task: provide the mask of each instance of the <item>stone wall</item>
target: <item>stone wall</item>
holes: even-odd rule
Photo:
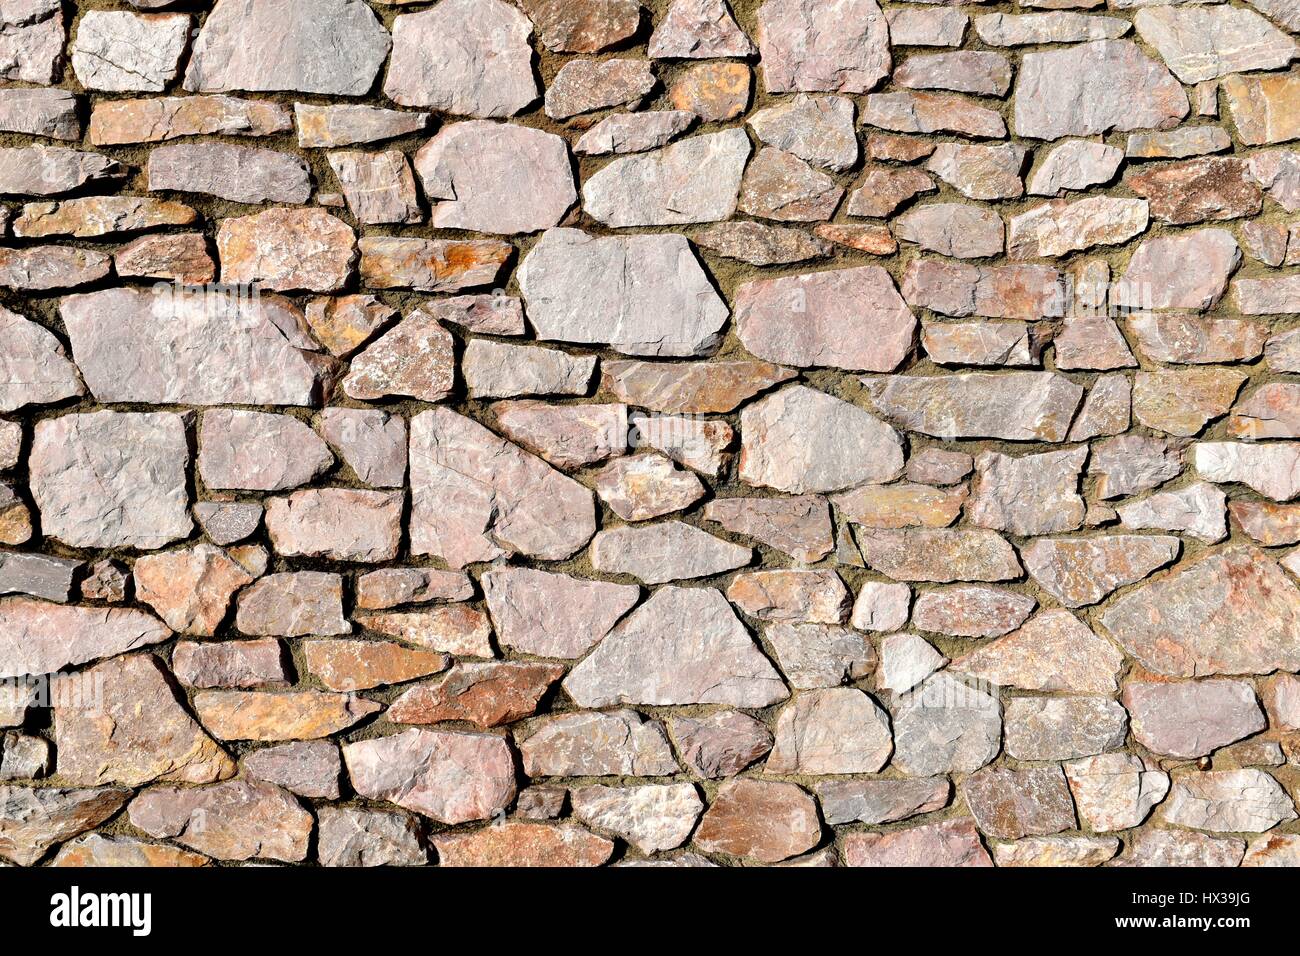
[[[856,0],[215,0],[25,0],[0,5],[0,290],[0,859],[15,864],[300,864],[1289,865],[1300,861],[1295,795],[1300,781],[1300,503],[1300,271],[1300,10],[1294,1],[1020,0],[1019,4]]]

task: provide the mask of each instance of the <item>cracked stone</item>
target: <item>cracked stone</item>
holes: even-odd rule
[[[1002,115],[960,95],[943,92],[918,92],[902,91],[869,95],[860,117],[863,124],[901,133],[952,133],[979,138],[1003,138],[1008,134]]]
[[[327,408],[321,413],[320,422],[321,435],[336,449],[359,480],[373,488],[401,488],[404,483],[407,461],[407,433],[405,419],[377,409]]]
[[[451,664],[448,655],[423,649],[408,648],[392,642],[355,640],[314,640],[302,642],[302,649],[307,670],[319,679],[322,685],[331,691],[353,691],[403,683],[444,670]]]
[[[75,547],[130,547],[149,550],[188,536],[192,529],[186,480],[189,453],[183,416],[169,413],[124,413],[101,411],[43,420],[36,425],[29,463],[31,493],[41,513],[43,532]]]
[[[237,604],[236,627],[244,634],[263,636],[294,636],[317,635],[325,636],[351,633],[351,626],[342,614],[342,581],[339,575],[321,572],[284,572],[263,577],[240,594]]]
[[[1027,150],[1013,144],[990,146],[940,143],[925,166],[968,198],[979,200],[988,200],[1017,197],[1023,194],[1024,186],[1020,173]]]
[[[371,401],[391,396],[408,396],[427,402],[441,401],[449,395],[455,383],[454,338],[440,323],[434,313],[423,307],[418,307],[354,358],[341,386],[349,397],[363,401]]]
[[[369,92],[392,44],[376,14],[361,0],[290,0],[272,7],[251,4],[243,0],[219,0],[196,38],[183,85],[190,92],[221,92],[233,90],[303,92],[331,95],[360,96]]]
[[[407,724],[430,724],[445,721],[467,721],[481,727],[490,727],[512,722],[535,713],[542,698],[565,671],[564,665],[530,662],[460,662],[444,675],[411,688],[394,702],[386,714],[391,721]]]
[[[1063,766],[1082,823],[1092,830],[1103,833],[1129,829],[1140,825],[1169,791],[1169,776],[1162,771],[1146,768],[1142,760],[1135,755],[1124,753],[1108,753],[1071,761]]]
[[[391,802],[448,825],[489,818],[510,804],[516,793],[513,762],[509,745],[503,738],[488,734],[430,730],[415,728],[397,734],[343,745],[343,755],[349,776],[358,794],[371,799]]]
[[[364,809],[324,807],[318,813],[318,849],[321,865],[329,867],[422,866],[428,864],[428,855],[421,842],[419,825],[413,817],[403,813]]]
[[[656,720],[649,720],[630,710],[547,715],[528,722],[522,732],[516,731],[515,737],[521,753],[525,773],[532,778],[543,776],[660,776],[676,774],[680,769],[674,757],[662,724]]]
[[[1255,12],[1235,7],[1166,7],[1140,10],[1135,19],[1137,33],[1156,50],[1181,81],[1192,84],[1234,73],[1283,67],[1300,54],[1296,42]]]
[[[1088,449],[1081,448],[1015,457],[995,452],[984,452],[975,460],[977,474],[967,516],[973,525],[1006,531],[1018,536],[1032,536],[1077,529],[1083,522],[1085,505],[1077,490]]]
[[[634,153],[658,148],[675,139],[692,126],[697,118],[690,110],[660,110],[647,113],[620,113],[606,117],[581,136],[574,146],[574,152],[584,155],[600,155]]]
[[[546,90],[544,108],[546,115],[555,120],[564,120],[582,114],[610,107],[636,108],[657,83],[650,62],[646,60],[616,58],[607,60],[575,59],[566,62],[555,75]],[[684,105],[674,102],[674,109],[688,109]]]
[[[811,849],[819,842],[821,830],[814,799],[805,791],[792,783],[746,779],[736,779],[723,784],[701,821],[693,842],[700,849],[706,852],[751,858],[763,863],[773,863],[790,858]],[[780,819],[784,824],[779,827],[765,826],[762,821]]]
[[[1005,589],[972,585],[957,585],[922,592],[917,599],[912,618],[914,626],[921,630],[963,637],[979,638],[1000,636],[1018,628],[1037,605],[1034,599]]]
[[[436,408],[417,415],[410,421],[411,553],[440,555],[454,569],[518,552],[551,561],[568,557],[585,545],[595,532],[595,509],[591,492],[470,419],[449,410]]]
[[[251,859],[297,862],[306,858],[314,822],[312,815],[288,792],[271,784],[241,780],[233,780],[199,788],[157,787],[139,793],[127,808],[131,825],[151,836],[172,839],[194,850],[219,860],[242,861]]]
[[[946,439],[987,437],[1027,441],[1063,441],[1082,394],[1082,388],[1064,377],[1050,372],[1015,372],[1006,374],[974,373],[936,377],[916,376],[884,376],[864,378],[863,382],[877,408],[907,429]]]
[[[249,641],[196,642],[179,642],[173,651],[172,666],[178,680],[188,686],[202,688],[246,688],[266,686],[288,686],[292,680],[285,663],[285,654],[279,641],[267,638]]]
[[[1002,839],[1017,839],[1027,836],[1051,834],[1074,828],[1076,821],[1073,802],[1061,767],[1054,766],[1022,769],[990,768],[976,772],[962,782],[961,788],[978,828],[987,835]]]
[[[769,94],[794,91],[866,93],[890,73],[891,63],[887,22],[876,0],[849,0],[832,8],[811,0],[768,0],[758,9],[758,44],[764,69],[765,86]]]
[[[444,571],[428,568],[387,568],[362,574],[356,581],[356,606],[360,609],[385,609],[404,604],[464,600],[474,597],[474,587],[468,576],[461,572]]]
[[[831,219],[845,191],[827,175],[816,170],[797,156],[771,147],[764,147],[746,170],[741,188],[739,208],[744,212],[767,219],[794,222],[815,222]]]
[[[652,58],[697,59],[720,57],[747,57],[755,52],[754,46],[737,24],[724,0],[676,0],[649,38],[648,55]]]
[[[1126,738],[1128,719],[1125,709],[1114,701],[1104,697],[1016,697],[1005,702],[1005,751],[1017,760],[1040,761],[1058,761],[1087,756],[1122,748]]]
[[[592,53],[617,44],[633,35],[640,25],[641,6],[638,0],[525,0],[523,5],[533,22],[543,45],[549,50],[565,52]]]
[[[334,458],[325,443],[306,425],[292,417],[250,411],[221,409],[205,412],[200,433],[199,473],[208,489],[234,489],[272,491],[285,490],[307,484],[334,465]]]
[[[997,699],[972,686],[962,683],[945,671],[931,676],[907,694],[901,695],[892,704],[895,752],[892,765],[907,776],[924,777],[947,773],[970,773],[989,763],[1000,751],[1002,724],[1001,709]]]
[[[153,608],[172,630],[187,635],[213,636],[226,615],[235,592],[254,581],[254,577],[217,547],[200,543],[193,548],[142,556],[134,565],[135,592],[138,599]]]
[[[771,487],[794,494],[831,491],[863,483],[891,480],[901,472],[904,462],[898,433],[863,409],[812,389],[796,384],[758,402],[742,412],[740,478],[748,484]]]
[[[1094,197],[1075,201],[1055,200],[1011,218],[1008,229],[1008,254],[1013,259],[1045,258],[1054,257],[1099,246],[1122,244],[1146,231],[1149,221],[1148,203],[1142,199],[1122,199],[1106,197]]]
[[[872,644],[861,634],[847,628],[833,625],[774,623],[764,629],[764,635],[773,648],[782,671],[794,687],[801,689],[830,688],[868,676],[876,666],[877,656]]]
[[[1218,832],[1263,832],[1278,824],[1296,819],[1297,813],[1292,799],[1277,781],[1265,771],[1253,769],[1213,771],[1175,777],[1171,794],[1162,809],[1162,818],[1171,824]]]
[[[321,210],[277,208],[249,216],[222,220],[217,237],[222,281],[226,283],[257,285],[264,289],[327,292],[343,288],[351,276],[356,256],[356,237],[351,228],[335,217]]]
[[[1084,190],[1090,186],[1111,181],[1124,159],[1124,152],[1116,147],[1085,140],[1070,140],[1053,148],[1030,179],[1028,193],[1037,196],[1055,196],[1066,190]]]
[[[363,282],[367,287],[382,289],[410,289],[423,292],[445,292],[492,284],[513,254],[513,247],[507,243],[493,240],[457,240],[370,236],[361,239],[358,243],[361,255],[360,270]]]
[[[542,230],[557,225],[577,199],[568,149],[561,137],[540,130],[486,121],[472,121],[448,125],[416,153],[414,161],[426,196],[432,204],[432,226],[500,234],[518,234]]]
[[[1226,497],[1222,491],[1205,482],[1197,482],[1182,489],[1155,494],[1145,499],[1124,504],[1117,508],[1123,527],[1133,529],[1152,529],[1181,532],[1211,544],[1227,536],[1228,532],[1224,508]]]
[[[1014,124],[1017,135],[1044,140],[1147,128],[1170,128],[1189,113],[1190,106],[1184,89],[1162,64],[1148,58],[1132,40],[1102,39],[1071,47],[1025,53],[1016,83]]]
[[[30,866],[36,863],[54,846],[97,826],[116,814],[131,797],[131,790],[113,788],[81,789],[42,787],[0,786],[0,859],[8,860],[19,866]]]
[[[200,721],[213,735],[222,740],[286,741],[324,738],[345,730],[383,709],[383,705],[351,694],[334,694],[313,690],[284,692],[231,690],[205,690],[194,695],[193,705]]]
[[[727,306],[716,294],[683,235],[669,234],[598,238],[573,229],[548,230],[524,260],[518,277],[531,321],[540,339],[567,341],[582,344],[606,343],[617,351],[634,355],[685,356],[702,354],[715,348],[727,316]],[[614,284],[606,281],[611,274],[622,278]]]
[[[882,167],[869,167],[857,187],[850,195],[846,211],[851,216],[885,217],[893,213],[897,207],[919,194],[933,191],[937,188],[932,178],[921,170],[909,168],[897,169]]]
[[[940,809],[947,805],[952,788],[946,778],[902,779],[841,780],[821,781],[816,784],[816,791],[827,824],[858,822],[873,824],[893,822]]]
[[[137,91],[162,92],[177,75],[181,57],[186,48],[192,22],[187,14],[136,14],[124,11],[90,10],[79,19],[71,54],[72,66],[79,82],[85,89],[118,92]]]
[[[613,842],[593,834],[581,827],[569,824],[557,825],[510,820],[471,832],[433,836],[441,867],[564,867],[599,866],[607,861],[614,849]]]
[[[966,817],[887,832],[856,832],[845,835],[844,856],[846,865],[854,867],[915,867],[919,866],[972,867],[990,867],[994,864],[981,842],[973,820]]]
[[[171,686],[167,670],[158,659],[145,653],[108,660],[81,675],[57,677],[51,689],[54,706],[55,740],[59,756],[59,776],[72,784],[92,786],[107,784],[138,786],[157,781],[197,784],[209,783],[235,776],[237,765],[200,727],[181,704]],[[93,709],[80,697],[83,680],[103,689],[104,700]]]
[[[678,224],[726,220],[735,211],[737,191],[750,149],[748,138],[741,129],[692,137],[653,152],[616,159],[586,180],[583,188],[584,208],[594,219],[614,227]]]
[[[615,834],[646,854],[673,849],[685,842],[704,808],[694,786],[688,783],[666,785],[648,785],[628,787],[593,786],[575,788],[571,794],[574,815],[586,825]]]

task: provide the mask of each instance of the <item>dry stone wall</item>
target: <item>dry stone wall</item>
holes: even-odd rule
[[[1295,1],[1027,0],[1011,3],[748,0],[12,0],[0,16],[0,860],[17,865],[209,865],[260,861],[310,865],[1292,865],[1299,862],[1300,710],[1300,433],[1300,8]]]

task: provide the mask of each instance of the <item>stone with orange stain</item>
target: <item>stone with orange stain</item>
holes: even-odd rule
[[[1169,676],[1199,677],[1217,674],[1254,674],[1300,670],[1300,591],[1265,553],[1251,546],[1239,546],[1204,554],[1175,573],[1153,581],[1121,597],[1101,617],[1102,626],[1133,656],[1152,671]]]
[[[832,501],[838,512],[850,521],[865,527],[878,528],[930,527],[937,528],[949,526],[956,520],[968,495],[968,489],[964,484],[950,489],[937,488],[927,485],[908,482],[900,482],[886,485],[867,485],[832,497]]]
[[[726,593],[727,598],[748,615],[759,620],[830,624],[841,624],[849,614],[850,594],[836,571],[819,569],[784,569],[746,572],[736,575]]]
[[[222,281],[227,283],[257,285],[264,289],[326,292],[341,289],[351,276],[356,253],[356,238],[351,228],[340,220],[320,209],[275,208],[255,215],[222,219],[217,238]]]
[[[814,799],[800,787],[792,783],[743,778],[724,782],[703,818],[694,838],[695,846],[706,852],[753,859],[763,863],[779,862],[812,849],[820,841],[821,829]],[[770,825],[772,820],[781,820],[781,826]]]
[[[423,292],[443,292],[493,284],[514,251],[509,243],[493,240],[458,240],[371,236],[360,240],[361,263],[360,270],[363,283],[370,288],[387,289],[410,289]]]
[[[487,615],[481,610],[466,604],[453,604],[422,611],[398,612],[355,615],[356,624],[372,631],[423,647],[454,654],[487,657],[493,656],[490,640],[491,628]]]
[[[562,867],[599,866],[608,860],[614,848],[614,843],[579,826],[567,824],[556,825],[512,820],[471,832],[440,835],[433,838],[441,866],[454,867]]]
[[[1249,76],[1233,75],[1224,77],[1220,82],[1229,110],[1242,142],[1249,146],[1282,142],[1300,137],[1300,70],[1287,73]]]
[[[621,401],[658,411],[692,414],[729,412],[757,394],[796,376],[796,371],[775,364],[749,360],[738,360],[709,363],[699,362],[655,363],[627,360],[602,362],[602,389]]]
[[[407,682],[445,669],[451,662],[450,655],[421,648],[409,648],[393,642],[357,640],[315,640],[303,642],[302,648],[307,668],[328,689],[334,691],[354,691]]]
[[[225,617],[235,592],[254,581],[254,577],[213,544],[199,544],[192,548],[139,557],[133,567],[137,598],[152,607],[172,630],[189,635],[212,636]]]
[[[207,866],[212,862],[202,855],[164,844],[152,843],[132,837],[91,833],[77,839],[61,847],[50,865],[56,867],[146,867],[187,868]]]
[[[881,256],[890,255],[898,249],[897,244],[887,226],[880,224],[860,224],[822,223],[813,230],[818,237],[855,250]]]
[[[111,659],[79,674],[58,677],[51,688],[60,779],[78,785],[120,784],[134,787],[157,781],[197,784],[232,778],[238,770],[234,761],[199,725],[179,701],[163,663],[149,654],[139,654]],[[102,700],[89,700],[87,694],[102,693]]]
[[[748,64],[728,62],[711,62],[693,66],[679,75],[669,88],[668,95],[673,108],[693,112],[705,122],[722,122],[739,116],[749,104],[752,74]]]
[[[540,701],[552,684],[566,672],[563,664],[521,661],[459,663],[445,675],[411,688],[392,704],[386,716],[394,722],[408,724],[431,724],[443,721],[467,721],[482,727],[491,727],[512,722],[535,713]]]
[[[120,277],[150,278],[175,281],[187,285],[201,285],[212,282],[216,274],[216,266],[208,250],[206,238],[200,233],[175,233],[141,237],[119,248],[114,254],[114,268]]]
[[[207,135],[265,136],[290,130],[292,124],[288,111],[280,104],[264,100],[252,100],[223,95],[166,97],[147,99],[102,100],[95,103],[91,113],[88,131],[89,143],[99,146],[157,142],[185,136]]]
[[[192,702],[200,720],[214,735],[223,740],[283,741],[315,739],[330,736],[348,728],[383,708],[381,704],[350,694],[337,694],[311,690],[285,692],[224,690],[214,690],[197,693]]]

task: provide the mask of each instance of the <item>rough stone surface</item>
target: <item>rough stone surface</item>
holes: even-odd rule
[[[1121,597],[1101,617],[1102,626],[1130,653],[1149,669],[1170,676],[1198,677],[1219,674],[1268,673],[1276,669],[1295,670],[1300,647],[1296,640],[1293,620],[1300,611],[1300,592],[1271,559],[1255,548],[1242,545],[1201,556],[1180,566],[1175,573],[1144,585]]]
[[[410,0],[0,0],[0,506],[0,865],[87,865],[1077,866],[1294,864],[1300,685],[1300,329],[1300,17],[1289,0]]]
[[[1129,682],[1124,687],[1123,703],[1131,716],[1133,736],[1151,752],[1186,758],[1201,757],[1265,728],[1265,717],[1251,685],[1243,681],[1212,679],[1203,681]]]
[[[789,695],[777,672],[762,655],[721,594],[711,589],[664,587],[606,636],[592,653],[569,672],[563,683],[566,693],[582,707],[597,707],[621,704],[663,704],[713,703],[744,707],[765,707]]]
[[[537,231],[556,225],[576,199],[568,151],[562,139],[550,133],[506,124],[476,121],[448,125],[416,154],[414,162],[426,196],[433,204],[431,223],[436,227],[491,233],[512,234]],[[508,186],[518,192],[508,197],[501,193]]]
[[[219,0],[196,39],[185,77],[185,89],[194,92],[221,92],[233,90],[282,91],[356,96],[368,93],[392,44],[374,12],[359,0],[291,0],[276,7],[239,0]]]

